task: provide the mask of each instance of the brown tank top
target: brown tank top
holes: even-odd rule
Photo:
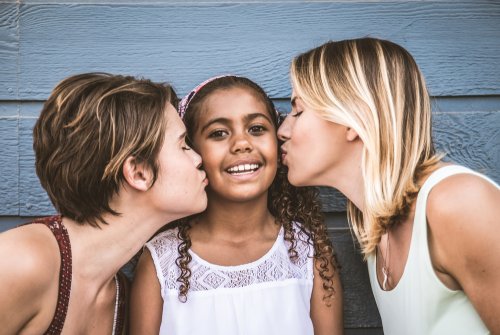
[[[57,335],[61,334],[63,328],[67,313],[71,289],[72,271],[72,259],[71,246],[68,233],[62,222],[62,218],[59,214],[55,216],[47,217],[34,220],[31,224],[44,224],[52,231],[57,241],[60,250],[61,262],[59,278],[59,287],[57,303],[55,313],[51,323],[49,327],[44,334],[49,335]],[[128,284],[127,278],[120,272],[117,274],[119,290],[118,295],[119,299],[115,325],[115,334],[121,334],[125,333],[126,295]]]

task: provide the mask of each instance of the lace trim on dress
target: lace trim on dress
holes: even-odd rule
[[[235,288],[269,282],[283,281],[289,279],[312,279],[313,275],[312,265],[312,246],[306,242],[308,237],[295,225],[295,232],[297,243],[296,248],[298,256],[296,260],[291,261],[288,252],[288,247],[283,235],[283,229],[281,229],[276,241],[272,248],[262,257],[258,260],[250,263],[237,266],[223,266],[211,264],[192,252],[193,258],[189,265],[191,270],[190,291],[205,291],[220,288]],[[177,246],[180,242],[177,237],[177,228],[161,233],[148,243],[148,247],[161,268],[159,271],[164,278],[162,288],[166,290],[178,290],[180,285],[177,281],[180,271],[175,262],[178,256]]]

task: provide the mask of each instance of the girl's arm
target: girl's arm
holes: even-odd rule
[[[500,190],[483,179],[469,174],[459,174],[445,179],[433,188],[429,196],[427,206],[427,215],[429,228],[429,243],[433,265],[437,272],[443,273],[446,280],[449,275],[452,288],[462,289],[471,301],[483,321],[492,334],[500,334],[500,319],[498,315],[500,306]]]
[[[341,335],[344,333],[343,322],[343,294],[338,271],[333,278],[333,287],[335,291],[334,298],[329,300],[331,306],[327,306],[326,302],[323,299],[325,292],[323,288],[323,281],[316,266],[317,259],[315,260],[313,288],[311,300],[311,317],[313,324],[315,335]],[[330,273],[333,272],[332,262],[329,263]]]
[[[139,334],[151,334],[158,335],[160,328],[162,315],[163,301],[161,294],[161,288],[156,273],[155,267],[149,249],[145,248],[139,260],[135,273],[131,291],[130,312],[130,335]]]

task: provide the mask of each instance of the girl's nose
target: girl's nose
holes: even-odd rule
[[[237,136],[234,140],[234,142],[232,147],[232,151],[236,153],[246,152],[250,152],[254,149],[246,134],[241,134],[243,135]]]

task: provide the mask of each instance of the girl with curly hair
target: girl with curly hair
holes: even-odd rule
[[[132,333],[189,334],[325,334],[343,334],[342,293],[334,252],[325,227],[315,189],[293,187],[287,180],[287,172],[281,164],[276,132],[279,120],[273,104],[262,88],[247,78],[232,76],[223,76],[206,80],[181,101],[179,112],[183,116],[191,143],[200,154],[209,180],[207,211],[179,222],[176,228],[161,232],[148,243],[139,261],[133,286],[131,319]]]

